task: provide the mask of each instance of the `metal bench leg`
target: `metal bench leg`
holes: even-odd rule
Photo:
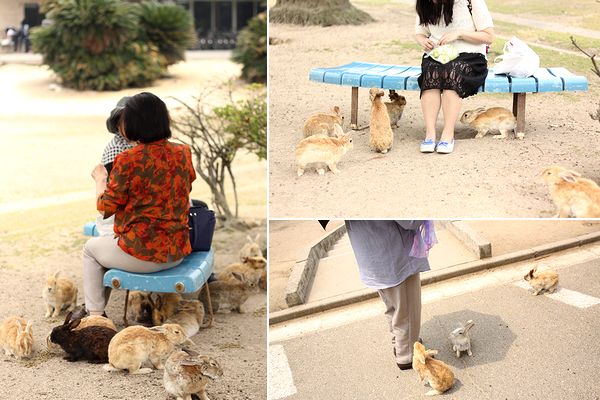
[[[209,310],[209,320],[208,327],[211,327],[213,322],[214,314],[213,316],[212,302],[211,300],[209,286],[207,280],[204,285],[205,292]]]
[[[129,291],[130,293],[129,288],[126,292],[126,295],[124,309],[124,314],[123,318],[124,326],[127,327],[129,326],[127,316],[128,303]]]
[[[515,115],[517,122],[515,133],[517,138],[522,139],[524,138],[525,122],[526,97],[526,93],[513,93],[513,114]]]
[[[357,120],[358,116],[358,87],[352,87],[351,108],[351,129],[354,129],[353,130],[358,128]]]

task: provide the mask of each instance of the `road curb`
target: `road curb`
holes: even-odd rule
[[[287,305],[291,307],[304,305],[306,297],[314,279],[319,261],[346,231],[345,225],[342,225],[321,237],[311,245],[305,248],[296,261],[288,280],[285,297]]]
[[[449,221],[444,224],[444,228],[464,244],[467,249],[474,253],[476,257],[480,259],[489,258],[492,256],[492,249],[491,242],[473,229],[468,223],[468,221],[456,220],[458,221]]]
[[[541,257],[560,251],[588,244],[600,240],[600,231],[543,245],[498,256],[470,262],[441,270],[428,272],[425,276],[421,273],[421,284],[425,285],[488,269],[508,264]],[[269,313],[269,325],[280,323],[293,319],[363,301],[377,297],[377,292],[371,289],[365,289],[347,294],[340,295],[309,304],[300,305],[290,309]]]

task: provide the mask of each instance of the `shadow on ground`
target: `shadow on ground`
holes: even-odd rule
[[[485,314],[467,309],[435,317],[422,324],[421,332],[426,348],[437,349],[440,353],[435,357],[456,368],[461,369],[473,366],[497,362],[505,358],[516,337],[505,321],[498,315]],[[462,352],[459,359],[452,350],[452,344],[449,337],[450,332],[468,320],[473,320],[475,324],[470,332],[472,356],[468,356],[466,352]]]

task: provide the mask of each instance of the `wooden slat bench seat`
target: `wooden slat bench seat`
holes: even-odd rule
[[[353,129],[357,129],[358,111],[358,87],[369,88],[374,87],[398,91],[403,90],[420,91],[417,80],[422,70],[419,66],[408,66],[380,64],[361,62],[353,62],[339,67],[325,68],[313,68],[308,75],[311,81],[352,87],[351,108],[351,124]],[[524,78],[514,78],[504,75],[497,75],[490,71],[483,86],[479,90],[479,92],[494,93],[513,93],[513,112],[517,120],[517,132],[524,132],[525,124],[525,105],[526,93],[558,92],[571,91],[584,91],[588,89],[587,77],[575,75],[563,67],[553,67],[551,68],[539,68],[532,77]]]

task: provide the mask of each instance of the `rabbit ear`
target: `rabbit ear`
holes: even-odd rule
[[[339,106],[335,106],[334,105],[333,110],[336,114],[340,114],[340,110]]]
[[[260,233],[257,233],[257,234],[254,239],[254,242],[258,243],[260,237]]]
[[[23,332],[23,328],[22,330],[21,324],[19,321],[17,324],[17,335],[21,335]]]
[[[71,312],[68,313],[65,319],[64,324],[64,325],[68,324],[73,314],[72,310]]]
[[[429,356],[436,355],[438,354],[438,350],[426,350],[426,355]]]
[[[59,277],[60,271],[58,271],[52,276],[56,279]]]
[[[235,278],[242,282],[242,283],[245,282],[245,278],[244,274],[237,272],[233,271],[232,274]]]
[[[567,170],[559,173],[559,177],[563,179],[564,181],[572,183],[576,183],[577,182],[577,178],[575,177],[580,176],[580,175],[572,171],[569,171]]]
[[[32,322],[30,321],[28,321],[25,330],[26,333],[31,334],[32,324]]]
[[[81,323],[81,319],[76,319],[72,321],[71,321],[68,326],[70,331],[76,328]]]
[[[414,355],[420,363],[425,364],[425,355],[423,353],[419,352],[418,352],[414,354]]]

